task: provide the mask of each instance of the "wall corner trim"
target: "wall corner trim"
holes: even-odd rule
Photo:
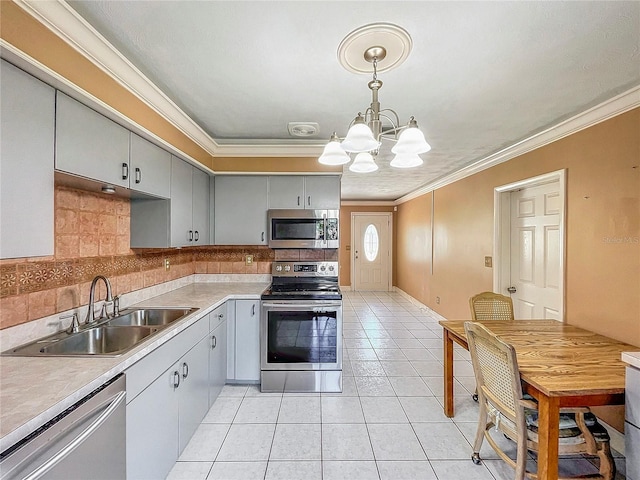
[[[394,205],[398,205],[445,186],[502,163],[595,125],[640,106],[640,84],[585,111],[497,152],[479,160],[443,178],[430,183],[396,200]]]

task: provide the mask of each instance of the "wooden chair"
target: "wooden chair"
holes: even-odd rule
[[[469,301],[472,321],[483,320],[514,320],[513,302],[510,297],[491,292],[483,292],[470,298]]]
[[[514,315],[512,299],[510,297],[488,291],[477,294],[469,299],[472,321],[483,320],[514,320]],[[472,396],[473,400],[477,402],[478,398],[477,388]]]
[[[538,452],[537,421],[537,404],[533,398],[523,394],[516,354],[514,347],[502,341],[480,323],[466,322],[465,328],[475,376],[478,388],[480,413],[478,427],[473,449],[472,461],[477,464],[481,463],[479,453],[485,437],[499,456],[516,470],[515,479],[537,478],[537,474],[526,471],[527,450]],[[560,416],[559,455],[582,454],[597,455],[600,460],[599,478],[610,480],[615,477],[615,464],[611,454],[608,434],[588,408],[562,408]],[[515,462],[500,448],[490,434],[492,428],[500,430],[505,436],[517,442],[517,457]]]

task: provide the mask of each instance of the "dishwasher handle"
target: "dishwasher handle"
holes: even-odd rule
[[[84,442],[106,422],[111,416],[126,400],[126,391],[121,391],[113,397],[105,410],[87,427],[71,441],[35,470],[23,479],[26,480],[34,480],[39,478],[54,467],[69,455],[79,446]]]

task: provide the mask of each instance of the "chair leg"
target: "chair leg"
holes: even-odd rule
[[[479,417],[476,435],[474,442],[473,449],[472,461],[477,465],[481,464],[481,459],[479,453],[481,449],[484,438],[484,435],[487,428],[487,413],[486,404],[484,401],[479,404]]]
[[[472,399],[477,403],[479,399],[477,391],[477,387],[476,389],[472,395]]]
[[[517,447],[516,469],[515,480],[524,480],[526,473],[526,466],[528,454],[527,443],[526,437],[517,442]]]
[[[597,454],[600,460],[600,465],[599,472],[603,479],[604,480],[613,480],[615,476],[616,472],[616,465],[611,453],[609,442],[602,442],[599,446]]]

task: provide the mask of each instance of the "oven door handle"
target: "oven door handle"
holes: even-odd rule
[[[342,304],[338,301],[330,301],[324,302],[314,304],[308,303],[301,303],[283,302],[279,303],[273,302],[262,302],[262,307],[273,308],[293,308],[297,309],[302,308],[307,308],[325,310],[329,307],[340,307]]]

